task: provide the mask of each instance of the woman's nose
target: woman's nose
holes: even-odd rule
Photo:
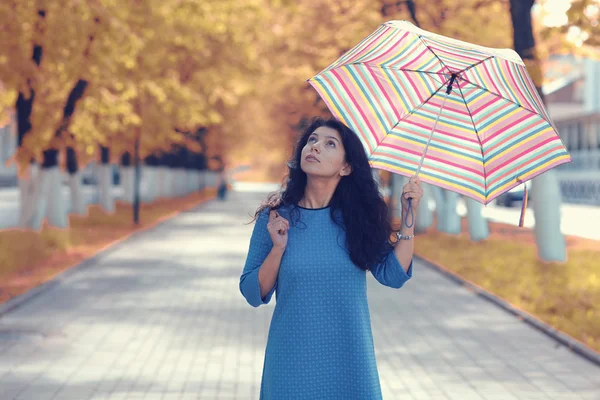
[[[314,142],[312,145],[312,149],[313,149],[318,153],[320,153],[320,149],[318,145],[318,142]]]

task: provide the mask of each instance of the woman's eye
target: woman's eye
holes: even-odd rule
[[[334,147],[335,147],[335,143],[333,141],[329,141],[328,144],[329,146]]]
[[[313,137],[310,137],[309,140],[309,142],[317,140]]]

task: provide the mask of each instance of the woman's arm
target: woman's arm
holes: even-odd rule
[[[289,223],[273,210],[269,215],[268,211],[260,214],[253,231],[246,261],[240,280],[240,291],[250,305],[257,307],[263,304],[268,304],[277,286],[277,278],[281,262],[287,243],[287,231],[289,227]]]
[[[265,298],[273,289],[277,280],[279,270],[282,257],[285,250],[279,247],[274,246],[263,263],[260,267],[258,273],[258,278],[260,289],[261,298]]]
[[[395,246],[394,251],[395,255],[403,269],[407,272],[410,265],[412,261],[414,252],[414,223],[410,228],[406,226],[404,217],[403,215],[402,222],[402,227],[400,231],[400,235],[405,236],[411,236],[411,239],[400,239]]]

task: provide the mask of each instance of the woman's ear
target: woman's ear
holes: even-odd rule
[[[346,176],[350,175],[352,171],[352,167],[348,163],[344,163],[344,165],[342,168],[340,175],[342,176]]]

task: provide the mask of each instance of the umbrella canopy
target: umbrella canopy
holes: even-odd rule
[[[418,175],[422,181],[462,194],[485,204],[524,181],[571,160],[541,100],[521,58],[513,50],[486,48],[427,32],[406,21],[391,21],[381,25],[378,29],[309,81],[335,116],[358,134],[368,154],[371,166],[407,176]]]

